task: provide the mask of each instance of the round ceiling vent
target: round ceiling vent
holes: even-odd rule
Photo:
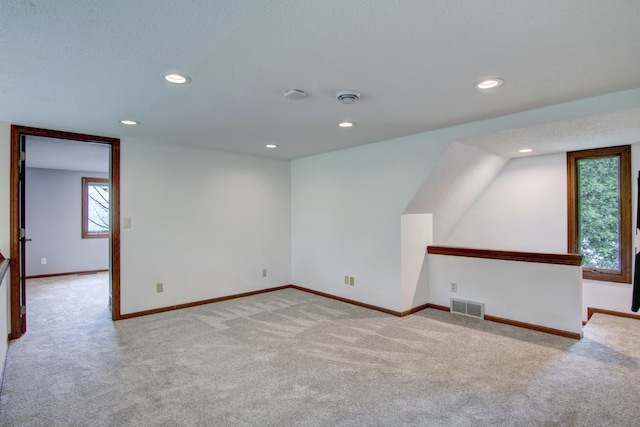
[[[338,101],[342,103],[343,104],[351,104],[353,103],[360,98],[361,93],[356,91],[350,90],[342,90],[344,91],[340,91],[335,94]]]

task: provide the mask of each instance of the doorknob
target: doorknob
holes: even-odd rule
[[[26,237],[25,242],[29,242],[33,240],[31,238],[27,238]]]

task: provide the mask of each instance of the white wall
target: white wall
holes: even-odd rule
[[[566,154],[560,153],[548,155],[517,158],[510,161],[481,196],[467,211],[454,230],[444,242],[444,245],[473,247],[491,249],[537,252],[567,253],[567,197]]]
[[[448,245],[535,252],[567,253],[567,198],[566,153],[526,157],[511,160],[490,186],[469,210],[444,244]],[[583,280],[582,291],[582,319],[587,320],[587,307],[592,307],[630,313],[633,285],[589,280]],[[635,217],[637,185],[637,174],[640,167],[640,144],[633,144],[632,149],[632,159],[633,229],[635,229]],[[440,293],[448,291],[448,282],[445,277],[439,282],[430,285],[443,288],[436,291]]]
[[[398,311],[403,311],[401,293],[401,215],[435,164],[447,148],[449,141],[422,134],[292,161],[292,276],[294,284],[346,298]],[[344,285],[344,275],[355,276],[355,287]]]
[[[433,244],[434,235],[433,218],[433,214],[403,214],[401,218],[401,266],[402,300],[401,311],[405,311],[411,308],[425,304],[429,302],[429,286],[426,247]]]
[[[82,238],[82,177],[107,178],[108,174],[97,172],[86,172],[32,168],[26,168],[26,232],[31,241],[27,243],[26,258],[26,267],[27,277],[39,275],[85,271],[104,270],[109,269],[109,251],[110,247],[108,238]],[[41,258],[46,258],[47,264],[41,265]]]
[[[10,197],[10,124],[6,122],[0,121],[0,172],[0,213],[0,252],[8,259],[10,255],[10,207],[9,203]],[[9,270],[5,279],[0,285],[0,363],[3,367],[8,345],[8,333],[10,333],[10,322],[9,291],[10,285]]]
[[[559,265],[436,255],[430,254],[429,259],[429,301],[434,304],[449,306],[450,297],[485,303],[485,314],[580,334],[582,326],[581,317],[581,276],[582,272],[580,267]],[[450,292],[450,282],[457,283],[457,293]]]
[[[290,166],[288,161],[257,158],[217,151],[179,146],[167,146],[131,139],[123,139],[121,143],[121,217],[131,217],[132,228],[121,229],[121,310],[124,314],[290,284]],[[156,293],[156,282],[164,282],[164,293]],[[268,277],[262,278],[262,269],[268,269]]]
[[[401,218],[402,213],[432,213],[420,210],[420,201],[413,198],[419,191],[430,192],[431,179],[425,180],[451,143],[466,137],[568,119],[639,106],[640,88],[442,129],[292,161],[292,275],[293,283],[320,291],[397,311],[404,311],[419,304],[424,294],[419,285],[403,287]],[[509,162],[448,236],[440,244],[529,251],[566,253],[566,174],[563,154],[522,158]],[[418,272],[418,262],[413,262],[411,277],[424,277],[424,264]],[[354,287],[344,285],[344,275],[354,276],[357,280]],[[493,159],[492,173],[499,169],[500,159]],[[433,235],[437,235],[437,218],[433,218]],[[466,196],[465,203],[472,199]]]
[[[431,172],[405,211],[405,213],[426,213],[433,214],[434,230],[433,241],[436,245],[441,244],[454,229],[458,222],[504,167],[508,163],[509,159],[461,142],[455,141],[448,148],[445,154]]]

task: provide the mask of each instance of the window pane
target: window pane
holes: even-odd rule
[[[601,158],[578,160],[578,219],[579,223],[578,236],[579,253],[583,256],[583,266],[599,270],[621,271],[620,256],[620,220],[619,157]]]
[[[103,233],[108,232],[109,228],[109,185],[90,183],[88,186],[88,231],[91,233]]]

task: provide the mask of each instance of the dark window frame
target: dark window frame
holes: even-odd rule
[[[93,184],[102,184],[109,183],[109,179],[105,178],[100,178],[82,177],[82,238],[109,238],[109,231],[105,232],[99,232],[89,231],[89,215],[88,211],[89,203],[89,186]]]
[[[567,175],[568,183],[567,187],[568,199],[568,253],[578,253],[579,244],[578,239],[579,234],[578,201],[578,176],[577,161],[582,160],[611,157],[619,157],[619,202],[620,224],[620,271],[605,271],[583,267],[583,279],[623,283],[631,283],[632,273],[632,201],[631,178],[631,149],[630,145],[576,151],[567,153]]]

